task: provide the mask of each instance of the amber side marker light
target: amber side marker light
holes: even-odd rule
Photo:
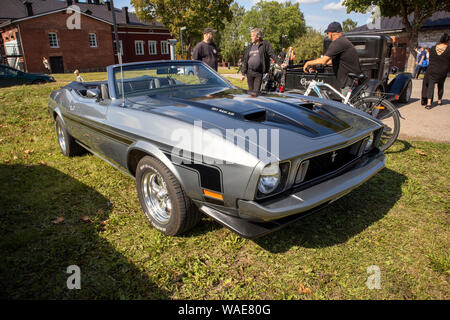
[[[218,193],[203,189],[203,194],[206,196],[216,199],[221,200],[223,201],[223,197],[222,194]]]
[[[385,107],[383,106],[375,106],[376,109],[385,109]]]

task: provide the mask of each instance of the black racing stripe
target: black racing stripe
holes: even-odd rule
[[[130,140],[123,136],[115,134],[110,131],[100,128],[95,122],[81,118],[76,117],[76,116],[66,114],[64,117],[72,121],[77,123],[82,126],[86,127],[94,131],[107,136],[115,140],[125,144],[130,146],[133,142],[133,140]]]

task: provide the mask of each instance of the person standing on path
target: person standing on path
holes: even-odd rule
[[[251,36],[252,44],[245,48],[242,61],[243,67],[241,81],[243,81],[247,76],[248,90],[249,94],[253,96],[258,95],[260,90],[263,76],[263,74],[269,72],[270,64],[270,57],[283,68],[287,66],[275,53],[270,43],[262,39],[262,29],[256,28],[251,31]]]
[[[449,49],[450,36],[445,32],[440,39],[440,43],[430,49],[430,56],[429,63],[422,85],[422,105],[426,103],[425,109],[431,109],[435,85],[437,84],[438,90],[438,105],[442,105],[442,99],[444,92],[444,85],[447,75],[450,70],[450,47]]]
[[[193,60],[197,60],[205,62],[209,66],[216,71],[218,70],[218,57],[217,53],[218,51],[216,46],[214,42],[213,42],[216,30],[209,28],[205,28],[203,32],[203,40],[197,44],[194,48],[193,53]]]

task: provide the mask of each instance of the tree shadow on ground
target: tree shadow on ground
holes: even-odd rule
[[[383,218],[401,197],[402,193],[401,188],[407,177],[389,169],[385,168],[363,185],[319,212],[318,212],[280,230],[255,240],[256,244],[273,253],[280,253],[288,251],[291,247],[296,246],[311,248],[318,248],[327,247],[346,242],[351,238],[362,232],[370,225]]]
[[[55,169],[44,165],[0,165],[0,250],[2,257],[0,264],[0,298],[7,299],[127,299],[131,298],[154,299],[168,299],[169,293],[158,288],[147,275],[143,273],[124,256],[113,248],[101,235],[105,227],[103,223],[108,217],[111,209],[108,199],[90,187]],[[67,285],[68,274],[66,268],[71,265],[78,265],[81,271],[81,290],[68,290]],[[56,219],[63,216],[64,221]]]

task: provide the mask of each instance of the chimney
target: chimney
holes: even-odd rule
[[[71,6],[73,3],[73,1],[71,0],[66,0],[67,4],[67,6]]]
[[[124,7],[122,8],[125,12],[126,24],[129,24],[130,22],[128,11],[128,7]]]
[[[109,1],[104,2],[106,3],[108,10],[109,11],[111,11],[111,5],[110,1]]]
[[[29,16],[33,16],[33,14],[32,3],[26,0],[22,3],[25,5],[27,11],[27,15]]]

